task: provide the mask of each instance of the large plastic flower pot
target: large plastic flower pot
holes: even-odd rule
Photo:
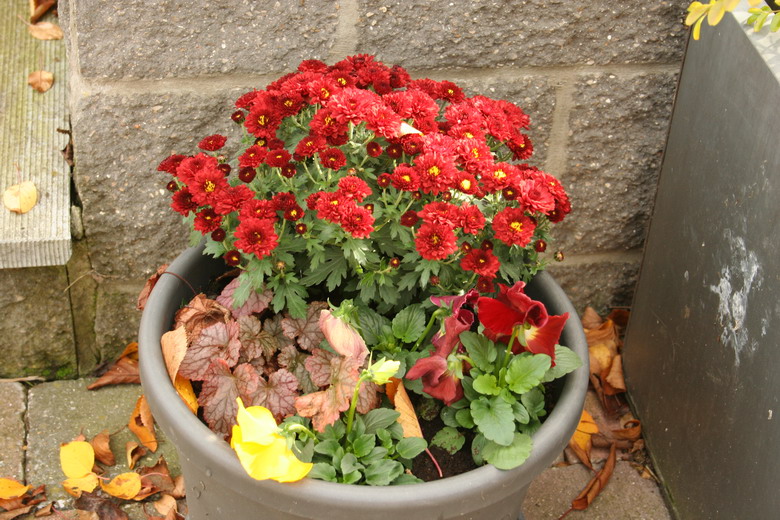
[[[503,471],[489,465],[452,477],[425,483],[401,486],[375,487],[339,484],[310,479],[283,484],[272,481],[257,481],[247,475],[229,445],[198,419],[178,396],[168,377],[160,347],[161,336],[171,328],[175,311],[197,291],[224,269],[224,264],[201,255],[201,248],[190,248],[182,253],[168,268],[168,273],[159,279],[146,304],[139,331],[140,367],[143,389],[156,421],[177,450],[186,485],[189,519],[336,520],[360,519],[383,520],[516,520],[522,517],[521,506],[529,485],[563,450],[578,424],[588,383],[587,344],[576,312],[564,292],[548,273],[541,273],[529,285],[527,292],[533,297],[544,302],[551,314],[571,313],[560,342],[574,350],[583,359],[583,366],[565,377],[555,406],[533,438],[533,450],[526,462],[515,470]]]

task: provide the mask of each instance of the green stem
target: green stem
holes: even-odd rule
[[[440,308],[432,313],[431,317],[428,322],[424,331],[418,339],[413,346],[411,350],[412,352],[417,351],[424,341],[432,329],[437,318],[448,310]]]
[[[347,414],[346,429],[345,441],[346,443],[352,428],[353,422],[357,404],[359,397],[359,391],[362,384],[364,380],[364,377],[367,372],[368,371],[364,371],[359,378],[354,390],[349,410]]]
[[[509,342],[505,351],[504,358],[502,362],[495,375],[498,379],[500,373],[502,369],[506,369],[509,363],[512,353],[512,348],[514,344],[515,339],[518,338],[518,334],[520,327],[516,326],[513,329],[511,337]]]

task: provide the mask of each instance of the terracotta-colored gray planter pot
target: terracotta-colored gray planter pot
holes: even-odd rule
[[[212,519],[219,520],[353,520],[515,520],[522,518],[521,505],[529,485],[563,450],[578,424],[588,383],[587,346],[584,334],[572,304],[551,276],[543,272],[529,285],[528,292],[534,297],[545,302],[551,314],[571,313],[560,342],[576,351],[585,365],[566,377],[560,398],[542,426],[533,437],[534,444],[532,454],[522,466],[510,471],[503,471],[488,465],[457,476],[415,485],[380,487],[344,485],[309,479],[291,484],[254,480],[246,474],[231,448],[192,414],[176,393],[168,377],[160,348],[160,338],[171,327],[176,310],[193,296],[191,288],[175,276],[163,275],[154,289],[144,310],[139,331],[140,369],[143,388],[155,419],[178,451],[185,481],[190,520]],[[201,255],[200,248],[190,248],[181,254],[167,269],[186,280],[197,290],[216,274],[224,270],[224,264]]]

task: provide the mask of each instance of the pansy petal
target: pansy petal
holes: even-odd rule
[[[559,340],[562,331],[570,314],[566,313],[559,316],[549,316],[546,324],[542,327],[533,327],[526,332],[527,350],[535,354],[548,354],[552,359],[554,365],[555,350],[555,346]]]
[[[241,436],[245,441],[266,444],[273,442],[274,435],[277,430],[277,424],[272,413],[266,408],[259,406],[254,406],[245,408],[240,398],[237,398],[238,405],[237,422],[241,430]]]
[[[480,321],[485,328],[498,335],[510,335],[514,326],[523,322],[523,315],[518,312],[507,305],[495,299],[487,297],[481,297],[478,301],[479,317]]]

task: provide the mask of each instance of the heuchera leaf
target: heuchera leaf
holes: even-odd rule
[[[281,350],[277,357],[278,366],[284,367],[294,375],[298,381],[300,390],[304,393],[309,393],[317,391],[318,387],[311,381],[311,376],[305,365],[306,360],[311,356],[300,351],[293,345],[288,345]]]
[[[325,337],[320,327],[319,322],[320,312],[328,308],[327,302],[311,302],[308,307],[305,318],[296,319],[291,317],[286,317],[282,320],[281,325],[285,335],[291,339],[297,339],[299,345],[305,350],[310,351],[318,346]]]
[[[361,414],[365,414],[379,406],[380,401],[379,396],[380,387],[371,381],[366,381],[360,386],[358,397],[358,403],[356,406],[356,410]]]
[[[221,359],[214,359],[208,369],[197,401],[203,408],[203,417],[211,429],[226,436],[230,433],[232,426],[235,422],[237,410],[236,398],[240,396],[239,385],[244,390],[252,388],[252,377],[258,377],[254,370],[237,369],[235,376],[231,371],[227,363]],[[237,379],[241,377],[241,383]]]
[[[214,300],[209,299],[203,294],[198,294],[189,302],[187,306],[179,310],[176,315],[174,328],[184,325],[188,333],[191,338],[200,334],[201,330],[210,326],[216,323],[226,323],[230,317],[230,311]]]
[[[262,378],[254,366],[247,363],[242,363],[234,368],[232,372],[234,377],[238,394],[246,403],[258,404],[258,393],[260,389],[260,383]]]
[[[283,316],[280,314],[274,314],[272,317],[268,318],[263,321],[263,330],[265,331],[276,339],[280,350],[289,345],[294,345],[294,340],[286,336],[282,327]]]
[[[243,316],[238,319],[239,327],[239,337],[241,345],[241,357],[249,361],[262,357],[269,361],[279,348],[279,343],[276,337],[263,329],[261,321],[254,316]]]
[[[179,374],[191,380],[202,380],[206,377],[206,373],[212,360],[217,359],[223,359],[231,368],[238,360],[241,345],[239,339],[239,326],[237,322],[231,320],[228,324],[222,323],[217,323],[207,328],[203,329],[200,335],[194,338],[179,368]]]
[[[323,358],[330,356],[328,380],[330,384],[327,389],[296,398],[295,406],[300,416],[312,418],[312,423],[315,429],[320,432],[324,431],[325,427],[332,424],[339,418],[339,414],[349,408],[350,400],[359,376],[362,365],[356,359],[333,355],[316,348],[313,354],[306,362],[306,366],[312,375],[312,380],[316,383],[324,379],[324,369]],[[311,373],[314,367],[315,372]]]
[[[237,277],[227,285],[220,295],[216,299],[216,301],[231,311],[233,317],[237,319],[243,316],[248,316],[255,313],[260,313],[267,309],[273,297],[273,293],[268,289],[261,293],[257,291],[251,291],[245,302],[237,308],[234,308],[234,294],[240,283],[240,279]]]
[[[269,409],[274,415],[278,423],[283,418],[295,413],[295,399],[298,395],[298,380],[293,374],[284,368],[281,368],[268,377],[268,382],[260,378],[258,387],[256,405],[263,406]]]
[[[331,360],[338,356],[319,348],[313,351],[311,355],[305,361],[305,367],[310,374],[312,382],[319,387],[323,387],[330,384],[331,376]]]

